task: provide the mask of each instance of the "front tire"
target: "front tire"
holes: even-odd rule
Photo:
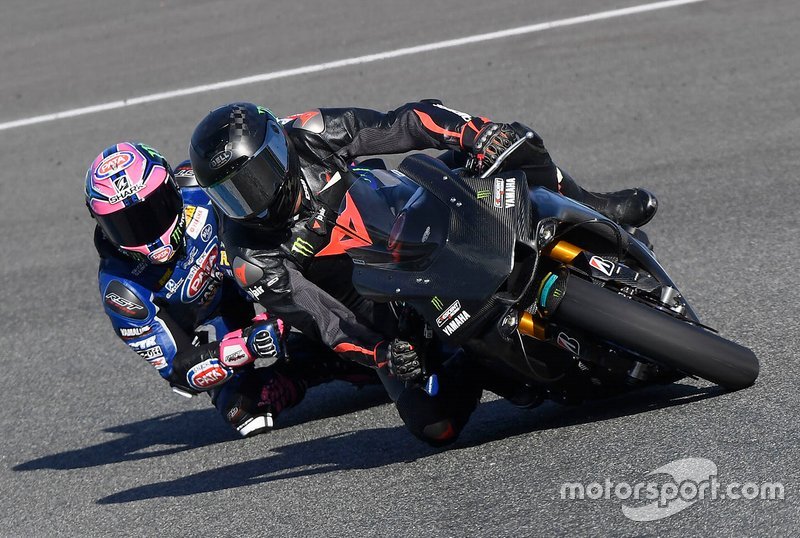
[[[759,375],[759,361],[751,350],[721,337],[707,330],[678,319],[668,314],[576,277],[568,278],[564,296],[551,318],[555,323],[585,331],[659,363],[713,382],[727,389],[736,390],[752,385]]]

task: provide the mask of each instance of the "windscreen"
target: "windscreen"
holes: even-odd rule
[[[379,170],[357,170],[360,180],[355,182],[348,191],[348,197],[357,209],[358,216],[369,237],[363,238],[362,245],[347,251],[356,263],[381,266],[393,265],[405,270],[420,270],[430,265],[439,249],[446,241],[449,223],[449,208],[438,198],[398,172]],[[353,230],[353,208],[348,209],[345,203],[339,222]]]

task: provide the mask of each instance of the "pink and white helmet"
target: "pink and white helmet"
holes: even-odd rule
[[[86,203],[90,212],[106,236],[118,249],[136,259],[145,259],[153,263],[165,263],[171,260],[182,245],[184,224],[183,201],[169,164],[157,151],[141,143],[123,142],[106,148],[93,162],[87,172],[85,190]]]

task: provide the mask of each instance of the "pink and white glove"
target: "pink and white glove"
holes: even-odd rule
[[[283,322],[279,318],[269,319],[268,314],[261,314],[253,318],[254,324],[246,328],[230,332],[220,341],[219,358],[220,363],[230,368],[239,368],[253,362],[258,358],[278,358],[283,357],[284,351],[282,341],[284,330]]]

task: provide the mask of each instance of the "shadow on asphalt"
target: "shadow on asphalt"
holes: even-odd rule
[[[28,471],[40,469],[58,469],[63,470],[93,467],[116,463],[160,457],[215,444],[238,440],[239,436],[224,422],[215,409],[210,408],[163,415],[148,419],[105,429],[109,433],[124,434],[124,437],[79,449],[62,452],[39,458],[17,465],[13,469],[17,471]],[[289,428],[311,421],[344,415],[388,402],[388,397],[381,386],[369,386],[359,390],[345,383],[333,383],[325,390],[312,389],[302,403],[280,416],[279,428]]]
[[[374,468],[401,462],[409,462],[435,455],[442,450],[431,448],[412,437],[402,426],[354,431],[271,448],[268,456],[169,480],[128,489],[100,499],[97,504],[113,504],[164,497],[185,496],[337,471]],[[518,410],[501,399],[481,404],[459,440],[451,449],[458,450],[513,436],[590,422],[596,422],[694,402],[719,395],[725,392],[717,387],[701,388],[685,385],[670,385],[650,388],[582,406],[567,408],[553,404],[546,404],[534,410]]]

